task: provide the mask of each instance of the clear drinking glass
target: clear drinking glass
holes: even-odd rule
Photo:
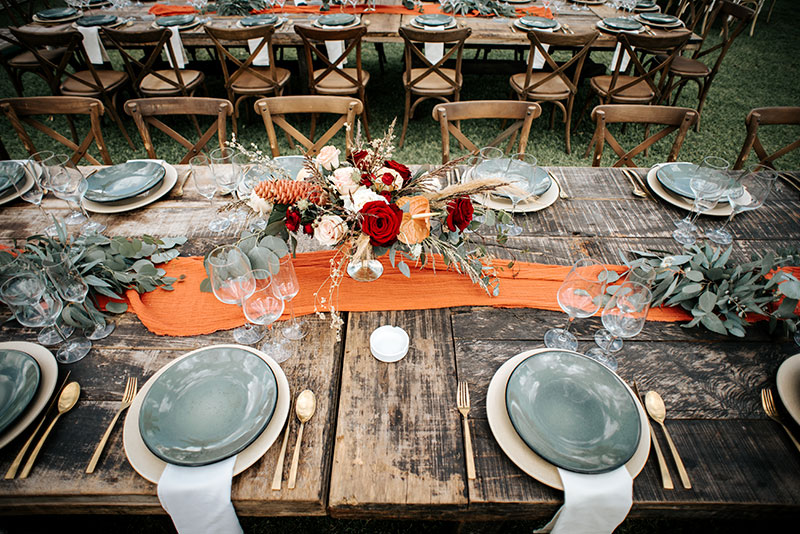
[[[72,202],[78,206],[79,212],[74,211],[64,219],[68,225],[84,223],[81,228],[82,233],[99,233],[107,227],[103,224],[92,220],[82,204],[83,198],[88,188],[88,184],[82,172],[67,156],[59,165],[50,168],[50,187],[56,196],[68,202]]]
[[[609,273],[602,264],[590,258],[581,258],[574,263],[557,293],[557,300],[562,310],[569,315],[569,319],[566,328],[557,328],[548,330],[545,334],[544,339],[546,347],[572,350],[576,350],[578,345],[577,339],[569,330],[573,321],[577,317],[584,318],[592,316],[600,309],[601,300]]]
[[[622,343],[621,338],[630,338],[639,334],[645,323],[652,299],[652,293],[649,288],[639,283],[626,281],[622,285],[618,286],[613,296],[602,312],[602,320],[605,330],[598,331],[595,336],[595,341],[598,346],[587,351],[586,355],[600,362],[613,371],[617,371],[618,363],[612,353],[621,349]]]
[[[250,296],[255,291],[256,283],[248,257],[241,249],[234,245],[224,245],[214,249],[207,258],[209,270],[209,276],[213,293],[218,300],[224,303],[242,306],[246,298]],[[263,337],[263,332],[249,323],[243,326],[235,328],[233,334],[235,341],[242,344],[254,344]]]
[[[710,156],[703,159],[701,163],[696,166],[695,173],[695,177],[706,179],[710,181],[716,181],[720,175],[726,173],[729,168],[729,163],[722,158]],[[681,229],[685,229],[691,232],[698,230],[693,223],[693,218],[694,211],[690,211],[685,218],[674,222],[675,226]]]
[[[42,185],[41,177],[44,171],[44,166],[37,160],[30,158],[23,164],[26,179],[14,184],[14,186],[20,194],[20,197],[25,201],[36,206],[45,219],[46,225],[50,225],[51,217],[42,206],[43,198],[46,192]],[[33,184],[26,192],[23,188],[28,179],[32,180]]]
[[[537,165],[537,160],[533,155],[522,153],[517,153],[508,158],[508,161],[503,178],[513,186],[507,190],[507,195],[512,203],[512,207],[511,212],[515,214],[518,203],[531,197],[534,190]],[[507,234],[511,236],[519,236],[524,229],[515,222],[512,224],[503,226]]]
[[[197,190],[200,195],[209,200],[212,210],[216,208],[213,199],[217,191],[218,186],[214,176],[210,158],[204,154],[200,154],[190,159],[190,164],[193,181]],[[217,215],[214,219],[209,222],[208,227],[212,232],[218,233],[227,229],[231,224],[229,219]]]
[[[272,329],[271,325],[283,314],[285,304],[281,296],[277,291],[269,271],[261,269],[252,270],[255,281],[255,290],[244,302],[243,309],[245,317],[251,322]],[[263,343],[261,350],[268,354],[279,363],[286,360],[289,356],[281,344],[277,344],[273,341]]]
[[[749,167],[747,171],[742,172],[733,178],[735,184],[727,190],[726,195],[732,207],[731,214],[721,227],[706,233],[706,237],[715,243],[722,245],[729,245],[733,240],[733,235],[726,229],[729,223],[737,213],[756,209],[761,206],[769,195],[778,177],[777,172],[761,165],[757,164]]]
[[[278,272],[272,275],[276,290],[280,293],[282,300],[290,302],[290,308],[291,318],[288,324],[282,329],[282,333],[287,339],[298,340],[306,336],[305,321],[297,319],[294,314],[293,305],[293,298],[299,293],[299,282],[292,261],[292,257],[290,253],[280,259],[280,267]]]

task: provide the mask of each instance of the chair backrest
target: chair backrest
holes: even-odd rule
[[[279,88],[277,78],[272,39],[275,29],[274,25],[266,25],[247,28],[226,28],[207,25],[204,29],[213,42],[220,60],[226,88],[231,98],[231,87],[240,77],[246,73],[258,79],[268,88],[265,92],[274,92]],[[246,44],[249,39],[261,39],[259,44],[244,61],[231,53],[228,46]],[[269,66],[256,67],[252,64],[256,57],[266,48],[269,59]]]
[[[190,96],[177,63],[171,40],[171,32],[169,28],[164,28],[130,31],[105,28],[101,28],[100,33],[102,37],[113,45],[123,59],[128,74],[139,97],[144,97],[140,86],[143,79],[149,75],[153,76],[165,85],[166,90],[184,96]],[[157,68],[162,51],[166,51],[175,79],[165,76],[161,71],[165,69]],[[135,55],[131,53],[131,48],[149,50],[141,60]]]
[[[522,95],[525,96],[554,79],[561,79],[573,95],[577,93],[582,69],[591,47],[599,36],[599,32],[595,31],[582,34],[565,34],[530,30],[527,35],[530,42],[525,78]],[[571,49],[575,51],[569,60],[560,64],[555,61],[549,53],[550,47]],[[534,62],[537,51],[544,60],[546,77],[537,77],[532,82]]]
[[[669,8],[664,12],[674,15],[681,19],[688,30],[693,31],[700,25],[699,32],[702,33],[702,23],[706,19],[710,9],[715,2],[712,0],[683,0],[676,4],[676,7],[673,13]]]
[[[761,125],[800,125],[800,107],[766,107],[751,110],[748,114],[745,121],[747,129],[747,134],[741,151],[734,166],[736,170],[743,168],[751,150],[755,150],[759,163],[773,168],[775,160],[800,147],[800,139],[791,142],[769,155],[758,136],[758,130]]]
[[[364,87],[361,46],[363,36],[367,33],[366,26],[361,25],[346,29],[323,29],[300,25],[295,25],[294,30],[301,38],[303,42],[305,59],[308,73],[308,90],[313,93],[315,86],[333,73],[344,78],[350,83],[358,87]],[[325,41],[345,41],[341,56],[337,58],[329,58],[325,46]],[[343,71],[343,63],[353,49],[355,52],[355,66],[350,68],[356,68],[355,76]],[[315,60],[323,66],[316,75],[312,66]]]
[[[112,162],[101,132],[100,122],[104,109],[102,102],[94,98],[61,96],[45,96],[43,97],[27,97],[11,98],[0,100],[0,110],[11,123],[26,150],[32,155],[38,152],[24,125],[28,125],[72,150],[71,160],[77,165],[84,157],[92,166],[102,164],[88,152],[92,142],[96,144],[101,155],[103,164],[110,165]],[[79,144],[61,134],[41,120],[37,120],[35,116],[50,117],[54,115],[87,115],[90,123],[89,131]]]
[[[10,18],[12,25],[21,25],[30,22],[34,13],[34,9],[42,9],[42,7],[49,8],[50,4],[47,0],[43,0],[43,4],[39,2],[19,0],[0,0],[4,8],[5,14]],[[22,5],[27,3],[27,9]]]
[[[404,42],[404,53],[405,67],[403,78],[405,86],[412,87],[421,80],[429,76],[437,77],[455,90],[461,87],[462,83],[461,69],[463,52],[465,42],[472,32],[471,27],[437,31],[425,30],[405,26],[399,28],[399,33]],[[441,57],[435,63],[430,61],[425,53],[425,43],[442,43],[446,49]],[[454,61],[453,69],[455,73],[454,79],[442,71],[446,62]],[[425,69],[412,78],[412,68],[416,62],[417,68]]]
[[[273,157],[280,156],[275,127],[277,125],[306,149],[306,154],[313,156],[343,127],[345,128],[346,146],[346,154],[350,154],[352,147],[352,137],[356,116],[361,114],[363,110],[363,105],[361,101],[355,98],[349,97],[314,95],[268,97],[257,100],[254,105],[255,109],[262,117],[266,128]],[[315,142],[304,135],[296,128],[286,121],[285,114],[314,114],[323,113],[340,115],[337,121]]]
[[[520,138],[516,152],[525,153],[531,126],[533,120],[541,115],[541,108],[538,103],[516,101],[496,100],[481,100],[439,104],[434,107],[432,113],[433,119],[439,122],[442,141],[442,162],[447,163],[450,159],[450,134],[454,137],[466,148],[472,152],[478,151],[479,147],[465,136],[461,129],[460,121],[474,119],[493,119],[511,120],[515,121],[490,142],[482,146],[497,146],[508,138],[507,153],[511,148],[518,133]]]
[[[217,133],[219,148],[223,148],[226,138],[226,121],[233,111],[233,105],[227,100],[223,99],[196,97],[157,97],[151,98],[128,100],[125,104],[125,112],[132,116],[145,146],[149,158],[157,158],[149,130],[149,126],[153,126],[176,141],[187,149],[186,155],[181,159],[180,164],[187,164],[191,158],[200,153],[213,136]],[[159,117],[176,115],[181,116],[190,116],[194,121],[197,115],[215,117],[214,121],[194,144],[180,133],[163,122]]]
[[[592,117],[596,124],[595,132],[592,141],[596,145],[592,163],[593,168],[600,166],[604,144],[608,143],[619,157],[612,167],[619,167],[625,165],[631,167],[637,166],[633,158],[647,149],[652,145],[676,130],[678,131],[667,160],[671,162],[676,160],[689,128],[696,123],[698,117],[697,112],[689,108],[662,106],[614,104],[616,105],[602,105],[595,107],[592,113]],[[626,123],[655,124],[664,125],[665,127],[647,138],[633,149],[626,151],[608,130],[607,125],[612,123]]]
[[[717,73],[724,58],[734,41],[745,29],[755,14],[754,10],[745,6],[727,0],[723,0],[717,3],[710,15],[702,36],[702,45],[693,53],[692,58],[697,60],[716,53],[716,58],[705,83],[709,85]],[[722,39],[715,45],[706,48],[707,38],[717,18],[722,22]],[[734,21],[733,29],[730,28],[728,21]],[[708,63],[708,58],[704,61]]]

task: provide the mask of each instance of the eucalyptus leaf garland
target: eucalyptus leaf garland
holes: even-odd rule
[[[255,232],[246,230],[241,233],[240,239],[234,244],[247,256],[252,270],[262,269],[272,273],[278,273],[280,265],[280,258],[290,253],[287,242],[271,233],[275,230],[267,226],[267,229]],[[211,293],[212,289],[210,279],[206,278],[201,282],[200,291]],[[211,251],[204,257],[204,265],[207,275],[210,275],[207,258]],[[281,222],[281,228],[285,228]]]
[[[657,273],[653,286],[653,306],[680,306],[692,315],[692,320],[682,326],[690,328],[700,325],[718,334],[744,337],[748,323],[746,319],[748,314],[758,314],[769,318],[769,328],[772,333],[780,322],[788,333],[797,331],[799,319],[795,312],[800,298],[800,280],[779,267],[800,264],[800,251],[794,248],[781,249],[753,255],[749,262],[738,264],[731,260],[732,247],[725,249],[709,246],[694,245],[686,248],[684,254],[671,254],[660,251],[632,251],[633,259],[621,254],[622,260],[629,268],[650,267]]]
[[[221,16],[244,16],[249,15],[251,11],[264,9],[267,3],[263,0],[218,0],[215,2],[217,14]]]
[[[467,15],[473,11],[477,12],[478,16],[491,16],[516,17],[516,11],[514,7],[506,3],[493,0],[449,0],[442,5],[442,11],[458,15]]]

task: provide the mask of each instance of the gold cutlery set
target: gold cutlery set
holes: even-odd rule
[[[316,399],[314,393],[310,390],[306,389],[299,393],[295,402],[295,413],[300,424],[299,426],[289,474],[288,485],[288,489],[294,489],[296,485],[296,480],[303,434],[304,426],[313,416],[316,410]],[[291,424],[291,415],[287,420],[280,452],[277,461],[272,483],[272,490],[277,491],[281,489],[284,464]]]
[[[800,451],[800,444],[783,421],[774,401],[771,389],[764,388],[761,393],[762,406],[766,414],[774,421],[781,425],[784,430],[789,436],[796,448]]]
[[[622,168],[621,170],[623,174],[628,179],[631,184],[633,188],[633,195],[644,198],[650,197],[646,186],[643,179],[637,174],[633,170]]]

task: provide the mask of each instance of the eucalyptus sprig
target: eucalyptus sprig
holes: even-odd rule
[[[266,6],[265,0],[219,0],[215,1],[217,14],[221,16],[248,15],[254,10],[263,10]]]
[[[271,273],[278,273],[280,265],[280,258],[288,254],[289,250],[287,243],[282,239],[271,234],[273,230],[269,228],[264,230],[253,232],[246,230],[242,232],[239,239],[234,244],[248,257],[252,270],[263,269]],[[201,292],[212,292],[211,280],[207,278],[201,282],[200,288]],[[207,275],[210,275],[207,260],[209,252],[204,259],[204,265]]]
[[[748,314],[756,314],[768,317],[770,333],[781,323],[790,334],[797,330],[798,320],[795,310],[800,300],[800,281],[789,273],[778,269],[790,265],[799,265],[800,254],[796,248],[768,251],[761,255],[754,254],[749,262],[738,264],[730,259],[732,248],[723,249],[714,247],[693,245],[682,254],[671,254],[659,251],[631,251],[635,258],[629,259],[621,253],[623,262],[631,268],[649,266],[656,270],[656,279],[653,285],[653,306],[680,306],[693,315],[693,320],[681,326],[692,328],[699,324],[716,333],[744,338],[746,331]]]
[[[491,16],[516,17],[516,11],[514,7],[502,2],[491,0],[450,0],[443,5],[442,10],[457,15],[466,15],[476,10],[479,16]]]

